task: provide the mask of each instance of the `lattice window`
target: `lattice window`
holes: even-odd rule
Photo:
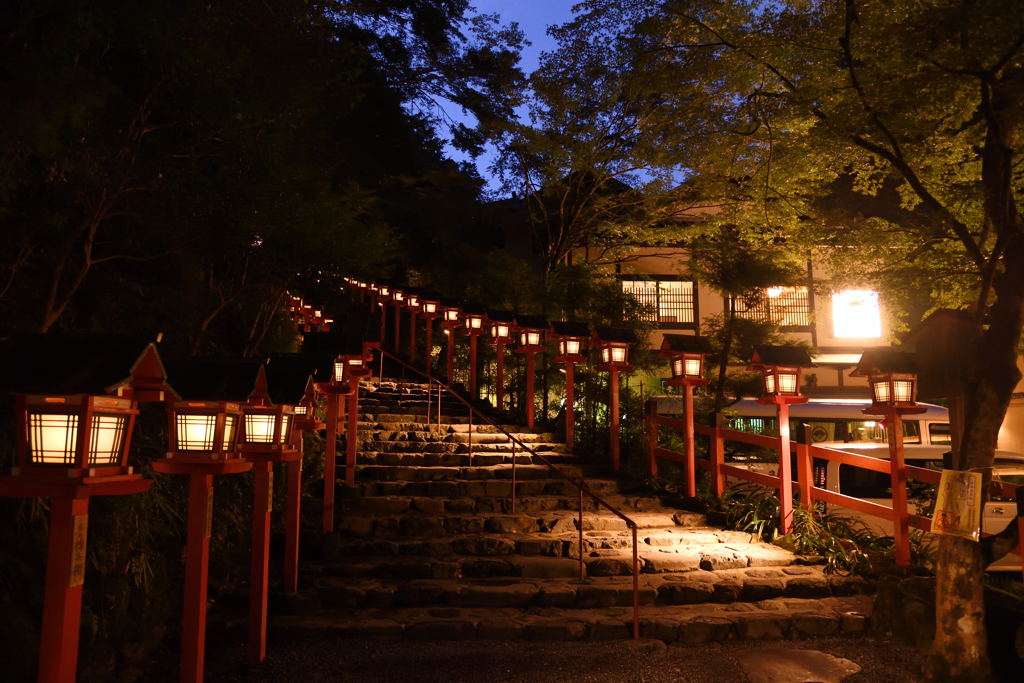
[[[759,296],[746,298],[738,296],[735,300],[735,310],[737,317],[755,320],[781,326],[809,326],[810,303],[808,290],[806,286],[774,287],[764,290]]]
[[[673,280],[622,280],[623,292],[630,295],[649,309],[640,316],[642,320],[659,323],[693,323],[695,319],[693,282]]]

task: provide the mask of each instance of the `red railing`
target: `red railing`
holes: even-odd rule
[[[658,414],[649,409],[646,418],[648,471],[657,474],[657,459],[661,458],[683,465],[690,487],[694,486],[697,466],[710,473],[713,492],[720,497],[724,491],[727,477],[744,480],[778,490],[783,510],[792,509],[794,486],[798,489],[800,506],[810,509],[816,500],[893,522],[898,560],[902,564],[910,564],[909,527],[931,531],[931,519],[910,512],[908,505],[890,507],[813,485],[813,460],[818,459],[861,468],[890,475],[892,491],[903,493],[893,499],[906,501],[906,481],[910,479],[936,485],[940,484],[941,472],[908,465],[894,468],[890,461],[840,450],[807,444],[812,441],[809,428],[805,425],[804,443],[791,443],[791,454],[795,452],[797,464],[797,480],[783,481],[782,475],[788,468],[778,468],[779,475],[771,475],[728,464],[724,460],[726,440],[772,449],[780,453],[780,439],[725,428],[723,415],[717,413],[715,427],[693,423],[693,433],[709,437],[708,459],[695,458],[690,463],[685,455],[659,446],[659,426],[678,429],[687,434],[687,420]],[[1018,500],[1018,522],[1024,536],[1023,487],[992,480],[989,490],[994,494]],[[1020,554],[1020,546],[1013,552]]]
[[[603,506],[616,516],[623,520],[632,533],[633,565],[632,563],[634,608],[633,629],[634,639],[639,638],[639,572],[637,539],[638,527],[634,521],[588,489],[585,485],[562,472],[558,467],[476,409],[465,399],[447,385],[417,369],[393,355],[378,348],[372,349],[381,354],[381,369],[379,377],[383,381],[383,356],[387,357],[401,366],[403,370],[402,381],[406,378],[404,372],[407,368],[428,381],[428,403],[427,424],[430,422],[432,386],[437,385],[437,425],[440,430],[441,408],[441,392],[443,391],[461,402],[468,412],[469,420],[468,440],[470,464],[472,465],[472,431],[474,414],[481,421],[491,426],[507,437],[512,445],[512,471],[511,508],[514,515],[516,490],[515,479],[515,449],[517,445],[556,475],[579,490],[579,509],[578,518],[580,579],[584,581],[585,575],[583,535],[583,503],[585,494],[594,501],[598,509]]]

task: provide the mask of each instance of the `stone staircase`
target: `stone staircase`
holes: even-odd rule
[[[436,393],[428,426],[426,387],[419,385],[363,384],[360,399],[357,489],[341,490],[336,511],[336,531],[323,539],[320,559],[302,563],[299,596],[276,595],[272,601],[271,638],[319,635],[421,639],[605,639],[633,637],[632,533],[624,521],[585,496],[583,502],[583,576],[580,580],[579,491],[529,453],[516,449],[494,426],[473,424],[471,453],[467,410],[452,398],[443,399],[439,430],[436,421]],[[698,643],[729,638],[782,638],[863,631],[872,603],[861,580],[824,575],[821,565],[746,534],[707,526],[705,516],[677,508],[605,468],[570,453],[552,437],[511,425],[504,428],[637,523],[641,636]],[[320,518],[316,505],[303,504],[311,523]],[[515,514],[511,502],[513,456],[515,460]]]

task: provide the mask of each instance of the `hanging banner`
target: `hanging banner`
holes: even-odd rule
[[[953,470],[943,470],[939,487],[935,511],[932,522],[932,532],[962,537],[978,541],[980,536],[982,473]]]

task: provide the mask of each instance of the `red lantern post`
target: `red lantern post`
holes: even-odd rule
[[[790,443],[789,405],[806,403],[808,399],[800,393],[800,380],[802,369],[816,367],[811,360],[806,348],[797,346],[756,346],[747,371],[761,371],[763,380],[764,393],[757,403],[776,406],[779,437],[780,512],[782,520],[782,534],[788,534],[792,529],[793,522],[792,505],[792,467]]]
[[[517,353],[525,354],[527,362],[527,378],[526,395],[527,421],[528,427],[532,429],[534,425],[535,399],[534,384],[535,376],[534,367],[536,354],[546,350],[544,335],[550,326],[546,318],[536,316],[516,315],[516,331],[519,337],[519,344],[515,351]]]
[[[125,495],[147,491],[152,484],[126,464],[138,401],[163,401],[167,378],[154,344],[140,337],[101,335],[19,335],[0,344],[0,391],[16,394],[17,464],[8,476],[0,477],[0,496],[51,498],[49,538],[37,681],[73,683],[76,676],[82,593],[84,583],[89,499],[91,495]]]
[[[427,376],[431,376],[432,356],[432,323],[439,315],[439,311],[441,307],[440,298],[429,295],[425,295],[422,300],[422,311],[421,316],[425,321],[425,368]]]
[[[455,330],[460,326],[461,310],[460,306],[453,302],[444,302],[442,306],[443,321],[440,325],[447,337],[446,370],[446,381],[449,386],[454,384],[454,356]]]
[[[221,359],[187,358],[169,367],[170,384],[182,399],[168,403],[168,453],[152,463],[153,470],[165,474],[185,474],[190,476],[186,550],[185,590],[183,616],[181,680],[199,682],[203,677],[209,546],[212,529],[213,497],[213,477],[217,475],[242,473],[252,468],[252,463],[241,458],[238,446],[242,406],[252,396],[262,364],[246,359],[229,360]]]
[[[401,311],[405,304],[405,295],[402,291],[392,288],[391,293],[391,298],[395,311],[394,340],[394,353],[397,357],[400,352],[400,321]]]
[[[504,410],[504,346],[513,341],[512,331],[515,321],[515,317],[512,313],[503,311],[487,311],[487,321],[490,331],[490,339],[485,343],[496,346],[496,390],[497,406],[498,410]]]
[[[264,368],[261,364],[253,394],[243,409],[242,432],[240,451],[246,459],[254,463],[255,476],[251,557],[249,631],[247,659],[250,666],[255,666],[265,659],[270,530],[271,514],[273,507],[273,463],[278,462],[300,462],[303,453],[292,444],[295,404],[301,402],[309,376],[297,378],[296,385],[291,393],[295,394],[293,404],[274,404],[269,392]],[[286,378],[278,373],[275,377],[280,391],[286,388]]]
[[[420,298],[418,294],[411,292],[406,292],[406,301],[405,306],[410,314],[409,362],[410,365],[415,366],[415,348],[416,324],[417,314],[420,308]]]
[[[894,521],[894,539],[897,565],[910,566],[909,513],[907,506],[906,477],[903,437],[903,415],[924,413],[927,409],[917,404],[917,366],[913,355],[902,351],[884,350],[873,350],[864,353],[855,369],[850,373],[850,377],[867,377],[872,393],[872,404],[862,411],[867,415],[884,415],[888,438],[893,509],[896,514]]]
[[[477,338],[486,332],[483,323],[486,313],[482,308],[473,306],[463,306],[462,310],[465,328],[462,334],[470,336],[470,395],[475,399],[479,397],[477,379]]]
[[[687,469],[687,497],[696,497],[695,484],[696,479],[695,460],[695,438],[693,412],[693,387],[707,385],[710,381],[704,378],[703,373],[705,357],[712,351],[707,338],[691,335],[665,334],[658,356],[669,358],[671,378],[664,383],[669,386],[682,386],[684,391],[684,405],[686,428],[684,435],[684,453]],[[657,468],[656,461],[652,457],[650,465],[652,474],[656,474]]]
[[[595,369],[609,372],[610,395],[609,399],[610,417],[610,449],[613,470],[619,470],[620,421],[619,416],[619,373],[633,371],[633,366],[628,364],[628,348],[636,342],[635,333],[629,329],[598,327],[595,332],[593,340],[600,354],[601,362]]]
[[[553,321],[551,325],[549,338],[558,343],[558,354],[552,361],[565,364],[565,396],[566,444],[569,449],[574,448],[574,364],[587,361],[587,342],[591,335],[590,327],[584,323]]]

